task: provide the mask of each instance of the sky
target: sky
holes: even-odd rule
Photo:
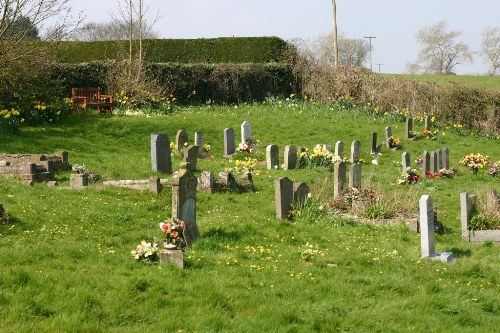
[[[461,40],[468,44],[472,51],[479,51],[483,32],[487,27],[500,27],[500,0],[337,0],[337,24],[339,32],[351,38],[377,37],[371,39],[373,48],[372,59],[373,70],[385,73],[405,73],[407,64],[415,60],[420,49],[415,37],[417,32],[425,27],[433,25],[444,19],[448,24],[448,30],[463,31]],[[148,16],[152,18],[159,12],[162,17],[152,28],[163,38],[205,38],[228,37],[277,36],[287,40],[299,38],[308,40],[333,31],[333,11],[332,0],[143,0],[149,7]],[[119,0],[69,0],[74,13],[82,12],[86,17],[85,22],[108,22],[112,20],[111,15],[117,11]],[[481,75],[487,73],[487,65],[480,55],[474,55],[473,63],[458,65],[455,69],[456,74]],[[371,67],[368,60],[366,66]]]

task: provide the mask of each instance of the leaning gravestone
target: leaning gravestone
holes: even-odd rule
[[[190,171],[187,162],[181,162],[179,172],[172,177],[172,217],[184,221],[185,225],[185,234],[187,245],[191,245],[199,236],[199,233],[196,221],[196,196],[198,180]]]
[[[351,145],[351,152],[350,163],[356,163],[359,161],[360,157],[361,144],[360,142],[356,140],[357,141],[353,141]]]
[[[335,151],[334,155],[339,157],[343,157],[344,155],[344,143],[341,141],[337,141],[335,145]]]
[[[152,170],[155,172],[165,173],[172,174],[171,154],[170,147],[170,141],[168,136],[164,134],[151,134],[151,152]]]
[[[346,181],[346,163],[344,162],[338,162],[334,164],[334,197],[339,197],[342,193],[344,189]]]
[[[385,130],[385,137],[386,147],[390,149],[391,148],[392,148],[390,144],[389,138],[392,136],[392,131],[391,127],[386,127]]]
[[[402,155],[402,168],[403,172],[407,172],[411,170],[410,154],[408,152],[404,152]]]
[[[360,189],[361,187],[361,164],[359,163],[353,163],[350,165],[349,178],[349,188],[353,188]]]
[[[246,144],[247,140],[252,140],[251,125],[248,121],[244,121],[241,125],[241,142],[242,144]]]
[[[432,198],[428,195],[422,195],[420,201],[419,200],[420,216],[419,220],[421,239],[421,258],[429,258],[432,260],[437,260],[445,262],[454,262],[455,258],[452,252],[435,252],[434,233],[435,232],[434,225],[434,213],[433,209]]]
[[[406,120],[406,126],[405,131],[406,137],[407,139],[411,139],[414,137],[413,134],[413,119],[412,117],[408,117]]]
[[[225,128],[224,131],[224,156],[225,158],[232,157],[235,153],[235,136],[234,129],[232,128]]]
[[[279,219],[288,219],[290,211],[292,211],[293,189],[293,182],[287,177],[280,177],[275,183],[275,201],[276,217]]]
[[[296,207],[303,207],[307,199],[310,192],[308,185],[304,183],[293,183],[293,205]]]
[[[285,146],[284,157],[284,170],[294,170],[297,164],[297,149],[292,145],[287,145]]]
[[[199,146],[195,145],[189,145],[184,151],[184,158],[187,163],[188,163],[188,167],[190,171],[195,171],[197,166],[197,160],[199,152]]]
[[[175,143],[177,147],[177,150],[178,152],[182,150],[188,142],[188,135],[186,131],[184,130],[179,130],[176,135],[176,141]]]
[[[279,149],[277,145],[273,144],[272,145],[268,145],[266,149],[266,160],[267,170],[279,169]]]

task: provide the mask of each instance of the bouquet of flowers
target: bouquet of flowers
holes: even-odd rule
[[[153,263],[157,262],[159,258],[158,253],[157,245],[155,242],[149,243],[144,240],[142,240],[140,244],[136,247],[136,249],[131,251],[131,254],[136,260],[141,261],[147,263]]]
[[[500,174],[500,161],[496,161],[490,169],[489,167],[488,173],[489,175],[494,176],[498,176],[496,175]]]
[[[238,152],[245,152],[249,153],[253,151],[260,142],[259,140],[253,139],[246,139],[245,143],[240,143],[237,149]]]
[[[184,221],[173,218],[160,223],[159,224],[160,229],[166,234],[166,242],[165,240],[166,245],[171,244],[175,245],[177,248],[182,249],[186,246],[186,241],[184,233],[185,225]]]
[[[414,184],[418,182],[420,178],[416,169],[412,169],[410,170],[402,173],[397,180],[396,183],[399,185]]]
[[[390,136],[388,139],[390,149],[391,148],[395,148],[400,146],[401,142],[401,140],[400,139],[393,136]]]
[[[466,155],[461,159],[459,163],[465,166],[467,166],[474,172],[472,173],[477,173],[479,169],[483,169],[485,166],[490,164],[490,160],[489,156],[478,154],[480,153],[476,154],[470,153],[472,154]]]

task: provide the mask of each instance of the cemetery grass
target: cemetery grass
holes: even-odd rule
[[[420,259],[420,237],[403,226],[377,227],[357,223],[353,220],[325,213],[318,206],[332,196],[332,172],[319,168],[292,171],[268,170],[260,164],[256,167],[263,173],[254,177],[256,193],[197,193],[197,219],[201,237],[185,253],[185,270],[168,265],[147,265],[136,262],[129,253],[140,241],[163,237],[157,223],[171,216],[171,191],[167,187],[158,195],[143,191],[103,187],[96,183],[84,190],[50,188],[43,184],[27,187],[17,180],[0,178],[0,200],[11,219],[0,227],[0,332],[295,332],[407,332],[411,331],[468,332],[494,332],[500,324],[500,247],[490,244],[469,244],[461,240],[459,193],[465,191],[479,194],[492,187],[499,190],[499,180],[485,174],[473,175],[457,164],[462,155],[479,152],[500,161],[500,140],[455,134],[449,130],[437,140],[406,141],[403,137],[404,123],[369,115],[357,109],[337,110],[318,104],[275,101],[264,104],[185,107],[166,117],[103,117],[93,114],[85,118],[69,118],[59,125],[24,128],[21,136],[0,136],[5,153],[51,153],[57,150],[68,150],[71,164],[85,164],[88,171],[95,171],[104,179],[143,179],[151,176],[150,133],[167,133],[172,140],[177,130],[185,128],[191,141],[195,131],[203,132],[214,159],[198,160],[198,171],[209,170],[217,174],[230,164],[222,157],[222,130],[232,126],[238,134],[241,121],[248,120],[252,125],[252,135],[262,143],[251,156],[261,161],[265,159],[265,144],[279,144],[281,161],[285,144],[312,147],[319,142],[334,145],[337,140],[344,141],[348,153],[352,140],[362,141],[362,184],[372,187],[390,203],[416,214],[420,195],[430,194],[446,232],[436,236],[436,251],[453,251],[458,258],[457,263],[449,264]],[[429,179],[412,186],[399,186],[394,183],[400,172],[401,152],[410,151],[412,161],[424,150],[443,148],[450,149],[450,163],[460,171],[451,179]],[[274,181],[281,176],[308,183],[313,197],[307,212],[293,223],[274,219]],[[371,132],[378,132],[380,143],[384,127],[392,125],[394,135],[402,139],[403,149],[395,152],[383,148],[378,165],[373,165],[368,152]],[[56,176],[61,188],[68,185],[70,172],[59,172]],[[174,169],[181,158],[174,158]]]

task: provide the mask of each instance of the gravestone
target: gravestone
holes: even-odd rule
[[[184,151],[184,158],[187,163],[188,163],[188,167],[190,171],[195,171],[197,166],[197,161],[199,150],[199,146],[195,145],[189,145]]]
[[[161,189],[161,187],[160,178],[156,176],[153,176],[148,179],[148,187],[149,191],[155,194],[159,194]]]
[[[404,152],[402,155],[402,168],[403,172],[407,172],[411,170],[410,154],[408,152]]]
[[[280,177],[275,183],[275,201],[276,215],[278,219],[288,219],[290,210],[292,212],[293,190],[293,182],[287,177]]]
[[[419,201],[419,207],[420,213],[419,222],[421,238],[421,258],[429,258],[432,260],[437,260],[445,262],[454,262],[455,258],[452,252],[435,252],[434,227],[434,212],[433,208],[432,199],[429,195],[422,195]]]
[[[361,144],[360,142],[356,140],[357,141],[353,141],[351,145],[351,152],[350,163],[356,163],[359,161],[360,157]]]
[[[184,267],[183,255],[183,251],[180,249],[163,249],[160,253],[160,265],[170,262],[175,266],[180,268],[183,269]]]
[[[434,176],[439,170],[438,159],[438,155],[436,151],[434,151],[430,153],[430,173]]]
[[[219,175],[218,182],[223,189],[230,190],[237,189],[238,185],[235,178],[232,174],[233,173],[226,171],[224,171],[219,173]]]
[[[175,143],[177,147],[177,152],[182,151],[182,149],[184,149],[186,143],[188,143],[188,135],[186,131],[184,130],[179,130],[176,135],[176,139]]]
[[[379,153],[379,150],[377,144],[377,132],[372,132],[371,137],[371,154],[375,154]]]
[[[413,119],[412,117],[408,117],[406,120],[406,124],[405,131],[406,137],[407,139],[411,139],[414,137],[413,134]]]
[[[349,187],[352,188],[360,189],[361,187],[361,164],[359,163],[353,163],[350,165],[349,178]]]
[[[75,188],[84,188],[88,186],[88,174],[84,173],[79,173],[77,174],[71,174],[70,177],[70,187]]]
[[[162,173],[172,174],[171,154],[170,147],[170,141],[168,136],[164,134],[151,134],[151,151],[152,171]]]
[[[273,144],[272,145],[268,145],[266,149],[266,160],[267,170],[270,170],[279,169],[279,149],[277,145]]]
[[[476,203],[476,195],[471,195],[466,192],[461,192],[460,195],[461,217],[461,222],[462,238],[467,241],[470,241],[470,232],[468,228],[468,224],[470,220],[472,211],[475,209]]]
[[[195,132],[194,135],[194,145],[196,145],[199,147],[198,152],[198,157],[203,159],[207,157],[207,155],[204,149],[203,150],[204,141],[204,137],[202,132]]]
[[[199,232],[196,221],[196,196],[198,180],[191,172],[187,162],[181,162],[179,166],[179,172],[172,177],[172,217],[184,221],[185,225],[185,233],[186,241],[188,246],[194,242],[199,236]]]
[[[303,207],[307,199],[310,192],[310,190],[307,184],[303,183],[293,183],[293,206],[298,207]]]
[[[447,170],[450,169],[449,162],[449,152],[448,148],[443,148],[442,151],[442,168]]]
[[[346,163],[344,162],[338,162],[334,164],[334,197],[337,197],[341,195],[344,189],[346,181]]]
[[[319,145],[325,150],[330,153],[331,153],[331,145],[323,144]]]
[[[284,170],[294,170],[297,164],[297,151],[295,146],[291,145],[287,145],[285,146],[284,157]]]
[[[430,132],[431,128],[431,119],[427,115],[424,119],[424,126],[425,130],[429,130]]]
[[[225,128],[224,131],[224,156],[225,158],[232,157],[235,153],[235,136],[234,129],[232,128]]]
[[[208,192],[212,193],[214,190],[215,179],[213,173],[209,171],[203,171],[200,176],[198,180],[198,190],[208,191]]]
[[[438,166],[438,170],[444,169],[443,168],[443,153],[441,149],[436,151],[437,153]]]
[[[422,166],[422,175],[424,178],[426,177],[428,172],[430,172],[430,156],[428,152],[424,150],[422,158],[423,159]]]
[[[390,149],[391,148],[392,148],[390,144],[389,139],[392,135],[392,131],[391,127],[386,127],[385,130],[385,137],[386,147]]]
[[[344,143],[341,141],[337,141],[335,145],[335,151],[334,155],[336,156],[343,157],[344,155]]]
[[[241,125],[241,142],[242,144],[246,144],[247,140],[252,140],[251,125],[248,121],[244,121]]]

